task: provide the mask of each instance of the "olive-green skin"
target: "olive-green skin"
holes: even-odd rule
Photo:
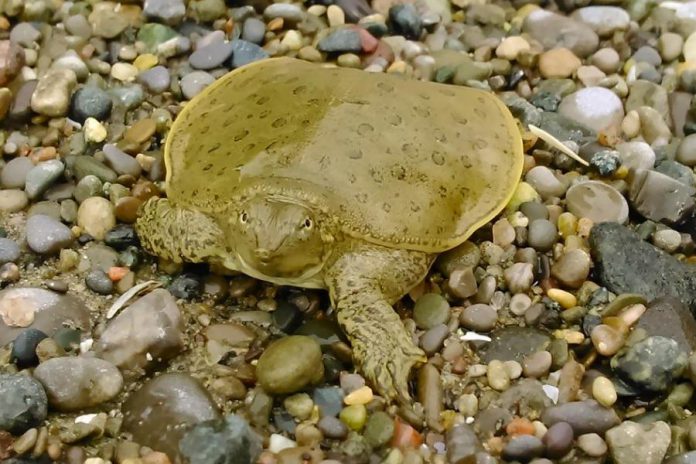
[[[425,360],[391,306],[425,277],[437,254],[461,244],[478,228],[496,216],[511,198],[522,172],[523,154],[521,137],[511,113],[491,92],[356,70],[321,66],[289,58],[273,58],[249,64],[220,78],[185,106],[171,128],[165,147],[167,199],[150,199],[144,206],[135,227],[146,250],[173,261],[205,262],[278,284],[328,289],[339,321],[351,341],[355,362],[378,392],[390,399],[409,400],[407,383],[411,367]]]

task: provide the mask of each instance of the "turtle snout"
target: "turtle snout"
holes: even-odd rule
[[[261,248],[259,248],[255,250],[255,254],[260,263],[266,264],[271,260],[272,254],[270,250]]]

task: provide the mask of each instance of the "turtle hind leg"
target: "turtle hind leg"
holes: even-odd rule
[[[372,386],[384,397],[404,403],[409,403],[408,379],[413,367],[428,360],[422,351],[416,347],[392,305],[424,277],[433,261],[433,256],[420,252],[392,249],[371,245],[359,245],[340,253],[339,257],[327,271],[326,280],[337,315],[339,323],[350,339],[355,363]]]
[[[141,207],[135,228],[143,247],[150,253],[174,262],[180,263],[184,261],[193,263],[206,262],[222,254],[225,242],[223,233],[212,219],[200,212],[172,206],[167,199],[157,198],[151,198]]]

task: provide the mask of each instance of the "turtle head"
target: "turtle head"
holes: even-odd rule
[[[230,248],[234,250],[242,263],[266,276],[282,278],[295,278],[313,275],[321,269],[330,249],[330,244],[333,240],[332,236],[326,233],[319,217],[309,207],[288,199],[263,196],[255,196],[239,204],[234,214],[229,217],[228,239]]]

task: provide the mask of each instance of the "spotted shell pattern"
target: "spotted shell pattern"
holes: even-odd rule
[[[472,232],[498,214],[512,196],[522,171],[523,155],[521,137],[511,113],[492,93],[470,88],[425,82],[399,76],[322,66],[290,58],[274,58],[260,61],[233,71],[217,80],[185,106],[171,129],[165,149],[168,197],[173,204],[221,215],[235,203],[252,194],[277,195],[297,200],[328,214],[344,233],[382,245],[438,253],[464,242]]]

